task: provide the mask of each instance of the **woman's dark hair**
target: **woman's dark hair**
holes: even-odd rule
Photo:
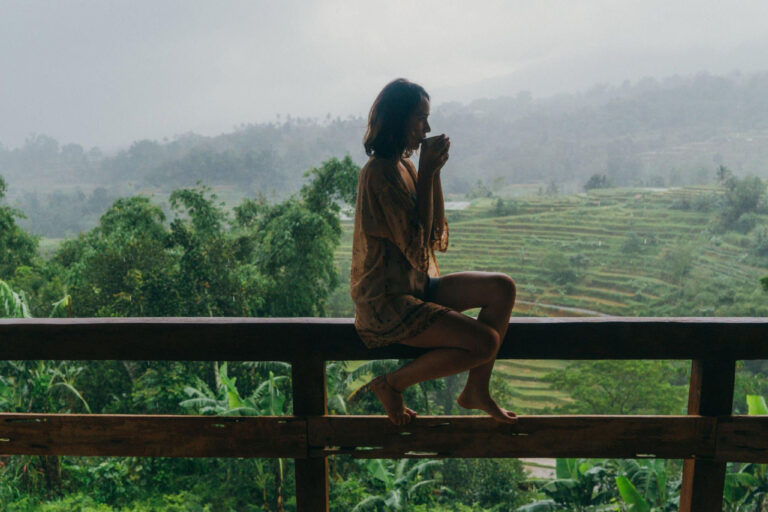
[[[366,132],[363,140],[365,151],[368,156],[378,156],[386,158],[399,157],[408,157],[413,152],[407,147],[408,137],[408,123],[410,117],[418,107],[422,98],[430,99],[424,88],[403,78],[399,78],[389,83],[384,87],[375,100],[370,110]]]

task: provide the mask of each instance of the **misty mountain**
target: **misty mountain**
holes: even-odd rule
[[[593,173],[607,174],[616,185],[662,186],[712,181],[715,166],[723,163],[738,174],[768,175],[768,73],[720,76],[703,73],[687,77],[649,78],[617,85],[599,84],[581,93],[539,98],[524,92],[512,96],[477,100],[468,104],[442,103],[435,96],[431,122],[433,133],[449,133],[452,141],[451,158],[442,173],[446,192],[465,193],[479,178],[488,182],[502,176],[506,183],[538,183],[551,181],[580,187]],[[74,143],[60,147],[57,141],[44,135],[30,136],[21,148],[0,148],[0,174],[9,182],[9,190],[70,185],[112,186],[125,183],[167,190],[201,181],[211,185],[238,185],[244,192],[272,194],[280,198],[297,190],[303,182],[303,172],[330,157],[350,154],[358,164],[367,160],[361,144],[366,121],[362,118],[285,119],[280,122],[244,125],[232,132],[212,137],[188,134],[169,141],[140,140],[116,154],[104,155],[97,147],[87,150]]]

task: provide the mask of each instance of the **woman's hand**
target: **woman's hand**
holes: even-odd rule
[[[437,174],[447,161],[449,157],[450,139],[443,134],[442,135],[425,139],[422,143],[419,158],[419,175],[425,174],[431,176]]]

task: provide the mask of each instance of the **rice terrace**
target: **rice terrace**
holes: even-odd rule
[[[661,189],[635,188],[611,188],[570,195],[529,194],[507,199],[477,198],[465,209],[447,212],[452,237],[447,253],[437,253],[441,274],[464,270],[505,272],[516,280],[519,292],[514,314],[521,316],[672,316],[677,315],[720,316],[760,315],[763,308],[759,281],[768,269],[753,253],[751,237],[733,232],[714,236],[710,229],[720,189],[714,185]],[[510,386],[511,406],[524,413],[541,412],[570,400],[564,392],[553,390],[542,377],[567,365],[562,361],[497,361],[496,370]],[[351,248],[351,221],[344,221],[343,236],[334,257],[342,280],[348,279]],[[355,315],[345,280],[330,299],[329,315],[341,318]],[[744,303],[754,303],[752,311]],[[760,225],[767,219],[760,215]]]

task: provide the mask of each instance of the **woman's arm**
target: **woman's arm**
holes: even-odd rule
[[[426,243],[430,244],[433,227],[433,219],[444,223],[444,209],[441,185],[439,176],[440,170],[448,158],[448,150],[450,142],[443,134],[427,147],[423,144],[420,151],[417,186],[417,199],[419,214],[419,218],[427,237]],[[439,199],[434,199],[439,195]]]
[[[429,237],[432,231],[434,211],[435,177],[436,173],[420,169],[418,174],[418,178],[416,186],[417,190],[417,200],[419,219],[422,226],[427,237],[426,243],[429,244]]]
[[[438,170],[434,175],[433,180],[434,184],[433,189],[434,192],[433,197],[433,220],[435,227],[441,227],[445,219],[444,202],[443,192],[441,187],[440,170]]]

